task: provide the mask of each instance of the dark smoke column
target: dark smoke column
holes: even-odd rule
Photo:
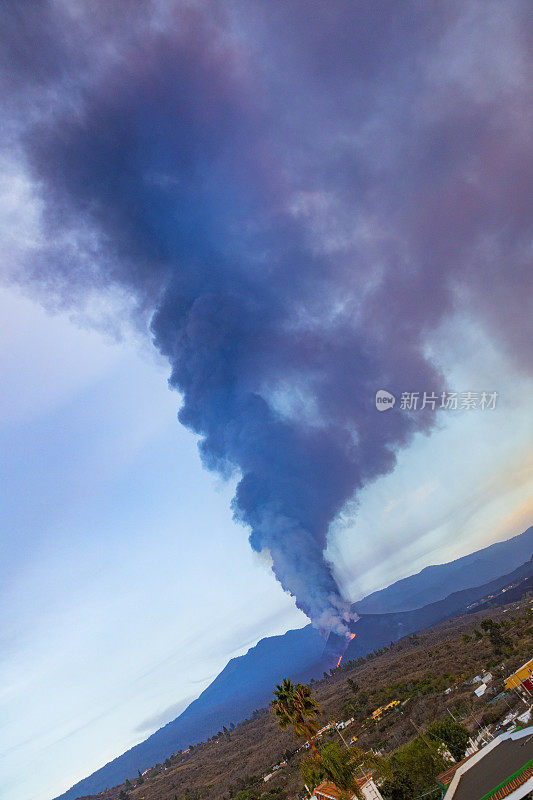
[[[506,70],[499,95],[481,66],[460,75],[434,56],[456,36],[454,52],[463,52],[473,36],[479,57],[503,41],[518,61],[525,56],[521,4],[500,12],[517,20],[494,38],[484,15],[421,4],[413,11],[399,4],[318,4],[311,16],[297,4],[237,3],[218,8],[203,2],[169,4],[169,18],[152,19],[162,4],[124,4],[125,11],[80,3],[75,15],[65,13],[68,4],[26,3],[23,14],[12,14],[14,48],[1,84],[10,123],[2,128],[0,144],[20,156],[22,172],[42,214],[17,281],[37,288],[50,304],[73,308],[102,290],[128,295],[144,334],[150,326],[156,346],[171,364],[170,384],[182,394],[180,421],[200,437],[200,453],[206,468],[240,478],[233,506],[236,519],[248,527],[252,548],[270,553],[276,577],[318,628],[346,636],[349,607],[324,556],[329,527],[345,504],[370,482],[393,469],[397,452],[418,432],[432,430],[437,414],[394,408],[379,414],[374,405],[376,390],[441,393],[445,380],[431,356],[431,337],[454,314],[471,316],[515,358],[530,362],[530,211],[531,154],[527,135],[500,136],[515,127],[516,108],[531,108],[531,81],[515,82],[515,73]],[[471,93],[478,84],[487,86],[479,103]]]
[[[242,384],[253,377],[244,365],[249,358],[255,366],[264,354],[250,352],[250,332],[244,322],[246,302],[240,297],[219,294],[215,297],[202,296],[179,306],[177,293],[170,293],[151,323],[156,345],[169,359],[173,366],[170,384],[182,392],[184,401],[179,416],[181,422],[203,437],[199,448],[205,465],[224,474],[237,468],[241,474],[233,504],[235,518],[251,529],[250,542],[255,551],[268,551],[272,559],[273,570],[282,587],[296,598],[297,605],[323,631],[336,630],[343,633],[350,618],[349,603],[341,596],[330,565],[324,558],[329,524],[348,498],[358,481],[357,450],[344,432],[333,427],[299,425],[293,420],[283,419],[258,392],[245,391]],[[282,358],[282,354],[268,352],[269,336],[259,313],[249,321],[253,338],[259,330],[270,360]]]

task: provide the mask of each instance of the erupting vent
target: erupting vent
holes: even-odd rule
[[[346,647],[348,646],[349,642],[353,640],[354,639],[356,635],[355,633],[351,633],[347,639],[347,642]],[[336,670],[340,665],[344,655],[345,650],[339,657],[336,666]]]
[[[328,637],[324,651],[323,658],[329,668],[334,667],[336,670],[340,665],[345,653],[351,641],[355,638],[356,634],[355,632],[349,632],[346,636],[332,632]]]

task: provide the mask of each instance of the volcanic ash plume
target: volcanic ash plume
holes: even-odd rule
[[[0,13],[13,45],[1,83],[5,103],[2,147],[18,157],[22,175],[9,197],[16,198],[24,185],[32,195],[33,224],[23,229],[16,278],[51,303],[78,308],[87,296],[117,292],[132,299],[134,321],[152,333],[156,347],[171,363],[170,385],[181,393],[180,421],[198,436],[205,467],[239,480],[233,504],[235,518],[249,529],[252,548],[270,553],[275,576],[317,627],[346,638],[352,616],[324,553],[330,524],[361,487],[394,468],[396,453],[418,431],[430,431],[436,414],[395,409],[376,413],[375,392],[440,392],[444,379],[430,360],[427,337],[464,298],[468,313],[499,322],[498,334],[514,357],[525,357],[527,298],[526,232],[531,196],[525,189],[531,161],[528,136],[512,136],[507,117],[530,107],[530,81],[519,82],[522,26],[513,27],[511,3],[498,8],[497,42],[491,41],[490,15],[470,13],[472,4],[406,7],[400,4],[338,2],[312,5],[235,2],[214,10],[211,3],[76,4],[76,14],[68,3],[3,4]],[[464,53],[463,36],[480,61],[496,47],[511,51],[514,68],[495,76],[475,61],[451,59],[452,73],[447,73],[446,47]],[[482,105],[470,95],[490,79]],[[485,258],[490,281],[478,269]],[[496,315],[492,303],[504,296]]]
[[[323,661],[330,667],[339,668],[348,647],[356,636],[355,632],[349,632],[350,628],[355,629],[355,623],[357,619],[357,615],[355,615],[355,619],[348,625],[348,629],[342,633],[332,630],[327,637],[326,643],[323,654]]]

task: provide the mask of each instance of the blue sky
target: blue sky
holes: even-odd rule
[[[10,337],[2,345],[1,364],[10,395],[3,397],[2,419],[3,487],[1,520],[3,536],[2,689],[2,769],[5,797],[49,797],[176,716],[183,704],[201,691],[233,655],[240,654],[261,637],[307,622],[249,547],[245,530],[233,524],[229,505],[233,489],[202,469],[194,437],[176,423],[178,396],[167,389],[165,368],[150,351],[125,343],[117,343],[72,324],[66,317],[48,317],[38,306],[11,293],[2,292],[2,309],[9,321]]]
[[[36,303],[6,289],[1,293],[2,316],[10,321],[0,354],[0,365],[8,390],[2,401],[3,487],[1,525],[3,531],[2,686],[2,769],[5,797],[14,800],[46,800],[174,718],[215,676],[230,657],[241,653],[262,637],[308,623],[274,579],[267,560],[250,551],[246,530],[232,521],[230,507],[233,487],[202,469],[194,437],[175,421],[179,397],[166,386],[167,367],[149,348],[81,328],[65,315],[48,315]],[[488,374],[501,393],[499,411],[469,412],[442,419],[440,430],[418,440],[401,455],[395,472],[371,485],[360,496],[358,509],[333,527],[329,548],[339,579],[352,599],[432,563],[443,562],[524,530],[532,521],[531,425],[527,400],[532,386],[511,371],[488,348],[473,366],[454,362],[457,387],[486,385]],[[468,356],[467,335],[463,327],[463,350]]]
[[[0,442],[2,447],[1,770],[5,800],[47,800],[173,718],[235,656],[263,637],[312,621],[320,630],[346,632],[352,600],[432,563],[445,561],[522,532],[532,522],[531,182],[533,175],[530,141],[533,107],[527,2],[367,3],[294,0],[287,2],[164,0],[108,5],[61,0],[0,6],[5,52],[0,76],[4,123],[0,132],[0,237],[2,241]],[[400,405],[401,392],[498,392],[495,410],[411,411]],[[395,393],[398,405],[383,414],[375,410],[374,395],[381,388]]]

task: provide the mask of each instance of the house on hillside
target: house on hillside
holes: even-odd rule
[[[355,781],[365,800],[384,800],[372,777],[372,773],[368,773]],[[314,790],[314,794],[311,800],[340,800],[341,792],[335,784],[328,781],[324,781]]]
[[[505,680],[505,690],[520,689],[525,690],[527,695],[533,694],[533,659],[532,659],[523,665]]]
[[[502,734],[482,749],[458,763],[437,777],[437,781],[443,791],[443,800],[519,800],[530,796],[533,791],[533,726],[522,730]]]

